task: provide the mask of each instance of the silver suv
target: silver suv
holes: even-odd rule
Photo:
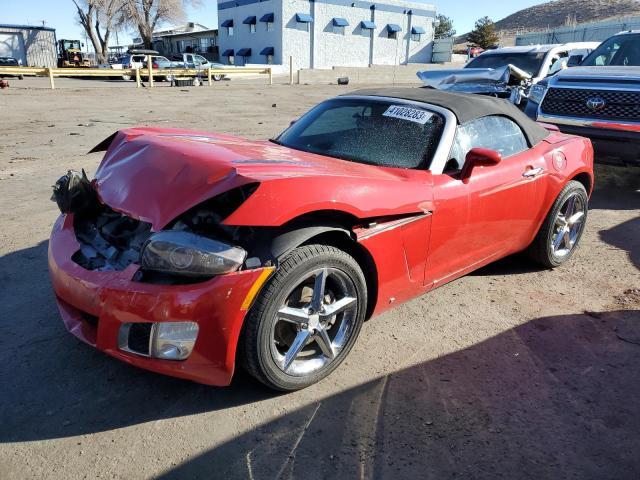
[[[640,31],[628,31],[615,35],[604,42],[581,62],[580,66],[562,71],[532,87],[526,112],[531,117],[539,121],[557,125],[562,132],[589,137],[594,145],[597,162],[640,166]]]

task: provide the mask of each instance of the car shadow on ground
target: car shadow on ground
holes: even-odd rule
[[[251,403],[274,396],[243,374],[237,375],[231,388],[217,389],[146,372],[114,360],[77,340],[66,332],[58,314],[47,273],[47,241],[0,257],[0,303],[3,307],[0,328],[3,348],[0,352],[2,395],[0,399],[0,442],[16,442],[60,438],[110,430],[160,419],[178,417]],[[425,374],[443,368],[453,368],[450,357],[470,371],[454,369],[464,380],[471,371],[493,362],[492,350],[501,351],[499,336],[471,348],[345,392],[323,403],[336,406],[337,423],[346,423],[345,411],[354,408],[355,422],[365,422],[361,417],[371,408],[364,404],[358,409],[357,399],[370,397],[382,388],[386,393],[395,383],[406,404],[384,407],[404,417],[403,407],[410,410],[419,396],[407,385],[407,393],[402,393],[402,377],[409,385],[417,374],[431,386],[446,384],[445,380],[428,379]],[[266,436],[254,432],[241,437],[180,467],[176,472],[197,472],[212,459],[243,445],[264,449],[266,444],[285,442],[290,438],[278,430],[299,418],[308,418],[306,409],[265,426]],[[605,242],[628,251],[634,264],[640,268],[639,219],[634,219],[599,234]],[[485,385],[470,384],[469,393],[456,381],[456,388],[437,400],[445,409],[465,401],[464,396],[471,395],[480,406],[499,400]],[[520,256],[514,256],[480,270],[480,274],[511,274],[535,269],[529,261]],[[437,445],[427,444],[425,439],[416,437],[422,444],[402,444],[408,453],[438,451]],[[570,384],[553,385],[553,394],[560,397],[583,394],[574,392]],[[560,318],[559,325],[600,322],[596,317]],[[472,414],[463,409],[461,419],[471,423],[469,427],[470,443],[478,432]],[[634,368],[625,380],[634,388],[639,384],[638,368]],[[570,356],[571,348],[559,347],[556,356],[564,348],[568,352],[565,361],[569,367],[578,361]],[[523,421],[535,423],[534,411],[520,412]],[[460,439],[452,444],[452,450],[467,450],[466,443]],[[487,384],[499,389],[506,379],[492,379]],[[609,323],[615,323],[631,314],[620,312]],[[523,379],[525,394],[536,388]],[[593,195],[596,204],[606,190],[600,189]],[[499,411],[499,423],[507,422],[509,415]],[[417,404],[418,411],[432,412],[428,405]],[[513,433],[513,440],[526,445],[526,439]],[[355,443],[360,446],[354,427],[349,427]],[[610,385],[619,392],[624,388],[621,382]],[[382,430],[377,429],[372,442],[377,443]],[[336,432],[325,425],[330,440]],[[590,348],[597,352],[604,347],[595,343]],[[612,409],[611,415],[616,416],[625,409]],[[517,330],[500,336],[523,335]],[[638,391],[629,391],[629,398],[637,398]],[[624,349],[632,347],[638,351],[634,344],[625,342]],[[530,323],[546,325],[543,318]],[[493,367],[499,372],[503,367],[494,362]],[[600,384],[605,390],[610,387],[604,380]],[[385,427],[396,434],[395,425]],[[469,355],[473,361],[464,362],[465,355]],[[531,434],[546,435],[540,429]],[[357,454],[367,457],[369,450]],[[552,418],[560,413],[550,410]],[[327,417],[321,424],[331,422]],[[618,398],[612,403],[617,408]]]
[[[640,208],[640,168],[626,167],[621,167],[595,164],[595,189],[589,203],[590,210],[600,209],[615,210],[627,210]]]
[[[518,253],[493,262],[483,267],[468,274],[470,276],[507,276],[531,273],[544,270],[546,269],[538,264],[524,253]]]
[[[604,242],[617,248],[627,251],[630,259],[634,266],[640,270],[640,217],[636,217],[607,230],[601,230],[598,235]]]
[[[242,373],[236,376],[231,388],[213,388],[144,371],[115,360],[76,339],[65,330],[57,310],[47,272],[47,241],[36,246],[0,257],[0,303],[3,307],[0,324],[3,347],[0,352],[0,382],[2,389],[0,400],[0,442],[30,441],[72,436],[109,430],[165,418],[177,417],[254,402],[276,395],[258,385]]]
[[[640,309],[539,318],[470,347],[363,384],[296,410],[189,460],[164,474],[163,479],[203,478],[430,478],[596,478],[637,479],[640,474],[640,376]]]

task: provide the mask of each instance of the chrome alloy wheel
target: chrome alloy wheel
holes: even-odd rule
[[[551,238],[551,246],[553,254],[557,257],[564,257],[570,253],[580,236],[581,232],[584,227],[587,206],[583,199],[577,191],[569,196],[559,210],[554,223],[554,232]]]
[[[276,363],[282,371],[289,375],[302,376],[318,371],[333,361],[339,354],[353,333],[357,316],[357,296],[355,284],[344,272],[336,268],[323,268],[312,272],[304,279],[287,295],[284,303],[278,311],[276,320],[273,325],[271,336],[271,353]]]

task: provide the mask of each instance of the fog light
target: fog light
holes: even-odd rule
[[[189,357],[192,352],[198,333],[199,327],[197,323],[193,322],[161,322],[154,324],[151,343],[151,356],[155,358],[170,360],[183,360]]]

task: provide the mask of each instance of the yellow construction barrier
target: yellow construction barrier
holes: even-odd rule
[[[54,77],[119,77],[128,76],[136,79],[136,87],[141,88],[141,76],[149,77],[149,87],[154,87],[153,76],[196,77],[206,77],[210,86],[212,82],[212,77],[217,74],[226,76],[244,74],[263,74],[268,75],[268,84],[273,85],[273,75],[271,67],[261,68],[248,67],[218,68],[201,70],[180,68],[168,69],[121,69],[99,68],[52,68],[30,67],[0,67],[0,75],[49,77],[51,89],[55,89]]]

